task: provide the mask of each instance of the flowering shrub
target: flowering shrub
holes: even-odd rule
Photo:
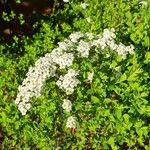
[[[113,28],[110,32],[108,29],[105,29],[103,34],[101,37],[100,35],[96,36],[93,35],[88,33],[89,34],[76,33],[74,33],[69,36],[70,40],[66,40],[63,42],[59,42],[59,47],[55,49],[50,53],[52,54],[46,54],[45,57],[41,57],[35,64],[35,68],[31,67],[30,68],[27,74],[27,77],[23,82],[22,86],[19,87],[19,92],[15,101],[16,104],[18,104],[18,107],[22,114],[23,115],[25,115],[28,109],[30,109],[30,104],[29,102],[30,98],[34,97],[34,96],[38,98],[41,94],[41,89],[46,79],[51,76],[59,76],[55,74],[56,70],[56,65],[59,65],[59,69],[63,69],[71,66],[74,60],[74,58],[79,57],[88,58],[90,51],[90,49],[94,51],[95,55],[97,53],[102,53],[101,51],[107,48],[113,51],[116,50],[116,52],[124,57],[129,53],[133,54],[134,53],[133,49],[135,48],[131,45],[132,46],[125,46],[125,45],[121,43],[118,45],[116,44],[114,39],[116,36]],[[72,69],[69,69],[67,74],[64,77],[61,75],[56,83],[57,85],[60,89],[64,89],[67,95],[73,94],[74,90],[75,87],[79,84],[79,80],[75,78],[78,74],[79,76],[79,71],[76,71]],[[92,75],[88,76],[88,78],[90,82],[93,79],[90,79]],[[107,53],[107,57],[111,57],[108,55]]]
[[[42,150],[59,149],[86,149],[95,150],[104,149],[121,149],[125,150],[130,149],[144,149],[149,150],[150,124],[150,103],[149,99],[150,93],[150,71],[149,34],[149,3],[133,0],[127,1],[91,0],[93,1],[85,0],[81,2],[77,0],[62,0],[60,7],[58,3],[55,5],[61,9],[55,10],[51,17],[47,17],[37,23],[41,26],[32,37],[22,37],[22,40],[15,36],[13,44],[7,44],[1,43],[0,48],[0,145],[0,149],[20,149],[38,149]],[[116,28],[110,30],[104,28]]]
[[[46,79],[52,76],[53,80],[53,99],[57,99],[61,105],[63,111],[66,117],[62,123],[62,130],[68,134],[68,130],[69,128],[74,140],[76,139],[76,145],[70,147],[70,143],[62,148],[79,148],[80,149],[88,147],[91,149],[99,148],[110,149],[108,148],[116,149],[127,144],[127,146],[132,147],[136,142],[147,149],[148,147],[145,143],[148,139],[149,129],[148,122],[143,121],[149,117],[150,111],[148,104],[148,94],[149,94],[147,85],[143,84],[142,83],[149,79],[148,74],[138,62],[137,55],[134,50],[134,45],[126,46],[122,43],[117,43],[115,40],[116,36],[114,28],[110,30],[105,29],[102,35],[97,35],[90,33],[85,33],[85,34],[78,32],[71,34],[68,39],[58,43],[58,48],[56,48],[50,53],[45,54],[45,56],[36,61],[35,66],[29,68],[29,70],[21,86],[19,86],[17,97],[15,101],[22,115],[26,114],[32,104],[31,98],[35,97],[37,98],[41,96],[41,92],[44,87]],[[61,145],[55,146],[62,149]],[[136,117],[140,119],[134,119]]]

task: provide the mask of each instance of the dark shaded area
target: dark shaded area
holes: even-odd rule
[[[18,4],[15,0],[7,0],[6,2],[0,1],[0,35],[5,43],[11,41],[13,36],[15,35],[20,38],[25,35],[30,36],[31,36],[36,32],[36,28],[32,27],[35,22],[39,22],[42,18],[43,17],[48,16],[52,13],[54,6],[54,1],[44,0],[26,0],[20,1],[22,2]],[[3,12],[7,13],[9,15],[11,12],[12,11],[14,12],[16,16],[12,19],[9,21],[7,21],[4,19],[2,17]],[[23,14],[24,23],[22,24],[20,23],[19,18],[18,18],[20,14]]]
[[[0,129],[0,144],[4,139],[4,134],[1,128]]]

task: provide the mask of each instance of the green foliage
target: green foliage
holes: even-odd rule
[[[16,17],[15,13],[12,11],[11,10],[10,14],[8,14],[5,12],[2,13],[2,16],[3,20],[8,21],[10,21]]]
[[[107,28],[114,28],[121,33],[120,36],[124,41],[131,41],[136,44],[141,45],[148,48],[150,45],[150,39],[149,32],[150,28],[149,24],[150,18],[150,14],[148,13],[150,9],[149,3],[146,0],[147,4],[148,5],[144,5],[142,4],[137,0],[126,1],[120,0],[116,1],[102,0],[103,1],[93,0],[94,1],[87,0],[84,2],[89,4],[85,10],[81,6],[81,2],[75,1],[75,0],[70,2],[70,8],[65,11],[66,12],[72,16],[72,20],[74,28],[75,29],[81,29],[84,31],[89,32],[89,31],[98,33],[102,31],[102,29]]]
[[[81,2],[77,0],[70,0],[70,2],[64,4],[57,10],[55,10],[51,17],[48,17],[40,22],[41,26],[39,30],[34,34],[32,38],[24,37],[21,39],[15,36],[13,44],[0,44],[0,133],[5,138],[0,143],[0,149],[13,149],[17,150],[21,149],[25,150],[34,149],[46,150],[53,149],[71,150],[76,149],[82,150],[83,149],[109,149],[116,150],[128,148],[133,149],[144,149],[149,150],[150,138],[150,52],[148,51],[150,46],[150,15],[149,11],[150,9],[149,2],[147,6],[140,4],[138,0],[123,1],[123,0],[114,1],[104,0],[86,0],[85,2],[89,4],[85,10],[80,6]],[[50,53],[54,47],[57,47],[57,42],[62,40],[74,31],[101,33],[104,28],[115,28],[118,34],[118,42],[129,43],[136,45],[136,54],[129,56],[125,59],[112,53],[107,59],[107,50],[102,55],[98,55],[89,59],[79,60],[75,62],[73,67],[81,71],[82,76],[80,76],[81,86],[78,86],[73,97],[73,110],[72,114],[77,117],[77,129],[74,131],[67,129],[65,125],[68,114],[64,112],[61,106],[64,96],[57,88],[55,78],[50,78],[45,86],[41,97],[37,99],[32,98],[32,107],[26,116],[22,116],[14,103],[16,96],[18,87],[23,80],[28,69],[38,58],[46,53]],[[86,86],[87,73],[94,71],[94,78],[91,86]],[[16,16],[3,14],[5,20],[9,20]],[[24,21],[22,15],[20,15],[20,21]]]

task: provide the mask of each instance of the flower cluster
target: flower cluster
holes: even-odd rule
[[[56,67],[52,65],[50,59],[49,55],[46,54],[45,57],[41,57],[35,64],[35,67],[30,67],[28,73],[25,75],[28,76],[24,80],[21,86],[19,86],[18,91],[17,97],[15,101],[15,102],[18,106],[18,108],[22,114],[23,115],[25,115],[27,111],[28,110],[29,110],[31,106],[30,101],[31,98],[33,97],[37,97],[37,98],[41,95],[41,91],[43,86],[44,81],[45,83],[46,78],[50,76],[54,76],[55,74]]]
[[[68,73],[63,76],[62,75],[60,76],[58,81],[56,83],[57,85],[60,89],[64,89],[67,95],[69,95],[73,93],[74,92],[74,88],[80,83],[78,79],[75,77],[77,76],[79,72],[72,69],[70,69],[69,68]]]
[[[120,43],[117,48],[116,51],[117,51],[119,55],[126,56],[128,53],[133,54],[134,53],[134,49],[133,45],[127,46],[123,45],[125,44]]]
[[[109,49],[114,50],[120,55],[123,55],[121,56],[126,57],[127,54],[130,53],[128,54],[132,54],[134,53],[134,49],[133,45],[127,46],[125,46],[125,45],[121,43],[117,44],[115,41],[116,35],[115,36],[115,31],[114,29],[108,30],[109,29],[104,29],[104,31],[102,35],[103,36],[98,36],[98,38],[97,38],[93,41],[92,45],[97,47],[98,48],[104,49],[108,47]]]
[[[81,57],[85,57],[88,58],[90,49],[91,48],[91,44],[88,42],[84,42],[82,39],[79,43],[79,44],[77,48],[77,50],[81,56]]]
[[[76,128],[76,118],[72,116],[70,116],[67,120],[66,127],[69,128]]]
[[[79,39],[85,36],[84,35],[84,34],[80,32],[76,32],[74,33],[73,33],[69,36],[70,40],[74,43],[78,42]]]
[[[74,55],[71,53],[62,52],[64,51],[61,49],[54,49],[51,54],[51,59],[52,61],[60,66],[60,70],[61,69],[71,66],[74,59]]]
[[[70,112],[72,108],[72,104],[70,100],[66,99],[63,100],[62,108],[68,112]]]

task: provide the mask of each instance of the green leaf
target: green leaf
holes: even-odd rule
[[[112,61],[112,65],[111,63],[110,68],[115,68],[117,66],[117,62],[116,61]]]
[[[95,96],[91,96],[91,101],[94,103],[99,103],[100,102],[99,98],[98,98]]]
[[[127,78],[126,74],[124,73],[119,79],[117,83],[119,83],[125,81]]]
[[[146,52],[145,57],[145,59],[144,63],[149,63],[150,61],[150,52]]]
[[[148,128],[149,127],[145,126],[143,127],[142,127],[138,130],[137,131],[138,135],[141,136],[143,135],[146,136],[148,135]]]
[[[150,45],[150,39],[147,35],[145,38],[144,36],[144,43],[148,48]],[[150,61],[150,60],[149,59],[149,61]]]
[[[115,114],[118,119],[120,119],[122,115],[122,110],[120,109],[116,109]]]
[[[131,117],[127,114],[124,114],[123,117],[126,123],[130,122],[129,121],[129,117]]]
[[[79,98],[83,98],[83,95],[80,88],[79,89],[78,87],[77,92]]]
[[[108,142],[110,145],[114,145],[114,138],[112,137],[110,137],[108,141]]]
[[[131,73],[129,77],[128,76],[128,81],[135,81],[137,76],[138,75],[143,72],[139,67],[138,69],[133,72],[132,71],[132,75]]]

